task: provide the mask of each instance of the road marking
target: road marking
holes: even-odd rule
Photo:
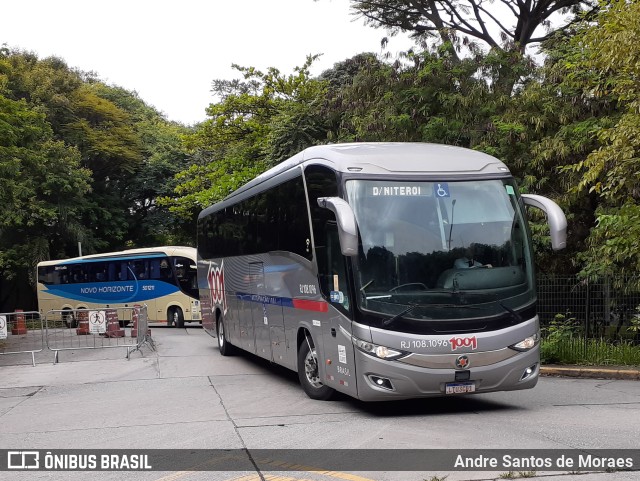
[[[271,459],[256,460],[257,465],[268,465],[285,470],[297,471],[340,479],[347,481],[375,481],[368,478],[352,474],[335,471],[325,470],[309,466],[294,464]],[[179,471],[157,479],[154,481],[175,481],[190,475],[197,471],[208,471],[204,469],[229,459],[239,459],[238,455],[228,455],[230,456],[218,457],[194,466],[192,470]],[[226,481],[315,481],[305,478],[298,478],[268,474],[262,476],[256,473],[235,478],[232,478]]]
[[[229,459],[239,459],[239,457],[235,455],[230,455],[226,456],[218,457],[215,458],[196,465],[194,465],[192,470],[179,471],[163,477],[157,479],[154,481],[174,481],[189,475],[197,471],[207,471],[205,468],[213,466],[221,462],[225,461]]]
[[[263,475],[263,478],[258,474],[253,474],[227,480],[228,481],[262,481],[262,478],[266,481],[314,481],[306,478],[298,478],[274,475]],[[333,471],[327,471],[319,470],[307,467],[304,471],[310,473],[342,479],[349,481],[373,481],[373,480],[356,475]]]

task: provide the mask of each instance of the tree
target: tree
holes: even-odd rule
[[[252,67],[233,66],[244,78],[231,80],[214,80],[213,91],[220,101],[209,106],[207,112],[209,119],[197,127],[194,133],[185,137],[191,157],[191,166],[177,175],[178,184],[173,198],[167,197],[161,199],[161,204],[166,205],[176,214],[193,221],[201,209],[224,198],[230,193],[268,168],[291,156],[307,146],[326,141],[326,129],[323,118],[319,113],[326,89],[326,83],[310,77],[309,68],[318,56],[309,56],[302,67],[296,67],[293,74],[284,75],[277,69],[272,67],[263,72]]]
[[[177,241],[193,242],[193,228],[184,229],[167,210],[157,206],[156,197],[170,193],[176,184],[172,177],[186,165],[187,158],[181,144],[181,135],[189,130],[179,125],[167,122],[156,110],[148,106],[134,93],[102,83],[93,75],[69,69],[60,58],[39,59],[33,54],[2,48],[0,52],[0,177],[4,184],[0,192],[0,282],[2,310],[35,305],[33,293],[35,262],[51,258],[65,258],[77,255],[77,244],[81,241],[84,254],[112,250],[130,246],[143,246]],[[27,293],[25,302],[18,304],[12,293]]]
[[[127,178],[126,188],[122,193],[125,202],[128,207],[128,228],[124,238],[125,245],[135,246],[156,245],[190,245],[195,243],[195,231],[192,224],[185,223],[183,219],[170,212],[167,207],[158,204],[158,198],[170,196],[177,185],[176,174],[189,166],[189,158],[182,144],[182,136],[192,132],[192,130],[177,123],[169,122],[154,108],[149,106],[135,93],[119,87],[107,86],[101,83],[93,83],[94,91],[102,98],[108,100],[128,114],[134,134],[138,138],[143,160]]]
[[[568,13],[579,14],[584,9],[590,10],[594,8],[594,0],[499,0],[495,2],[487,0],[352,0],[353,9],[365,17],[370,24],[412,33],[416,36],[438,36],[443,43],[457,43],[459,37],[463,36],[463,43],[469,46],[473,39],[478,40],[492,49],[524,54],[529,45],[541,42],[549,38],[552,32],[540,32],[541,28],[550,28],[550,21],[552,16],[559,13]],[[575,20],[571,17],[556,29],[562,30]],[[515,26],[509,23],[515,19]]]
[[[496,2],[488,0],[352,0],[352,9],[363,16],[370,25],[389,29],[392,33],[400,31],[407,32],[418,38],[438,38],[443,46],[452,46],[451,54],[456,58],[463,45],[474,55],[481,51],[480,45],[484,45],[500,57],[499,75],[492,84],[496,91],[511,95],[514,84],[520,79],[514,70],[519,64],[527,62],[526,55],[528,46],[546,40],[557,30],[562,31],[575,21],[575,16],[586,10],[590,11],[594,9],[595,0],[500,0]],[[552,17],[569,13],[573,14],[556,29],[551,26]]]
[[[90,170],[93,179],[92,192],[79,207],[80,224],[88,227],[78,232],[79,237],[68,244],[66,256],[77,253],[77,242],[83,242],[83,253],[93,253],[122,246],[128,229],[128,215],[129,207],[125,202],[128,182],[143,160],[141,143],[132,126],[134,122],[130,115],[107,99],[100,96],[101,89],[99,81],[92,75],[75,71],[69,68],[63,60],[53,57],[40,60],[33,54],[13,51],[3,61],[8,72],[6,96],[14,100],[24,100],[31,107],[42,113],[53,132],[53,136],[67,145],[76,147],[80,154],[82,166]]]
[[[78,150],[53,139],[53,134],[43,114],[31,109],[24,100],[16,101],[6,98],[0,92],[0,177],[2,181],[0,192],[0,267],[1,289],[0,304],[9,308],[33,306],[32,297],[24,294],[18,286],[29,293],[35,284],[34,274],[37,261],[48,259],[62,250],[68,239],[80,235],[86,228],[79,223],[79,209],[90,186],[90,172],[80,166],[80,156]]]
[[[571,41],[580,56],[569,65],[573,84],[581,88],[584,96],[589,98],[608,99],[616,108],[604,120],[608,123],[596,133],[600,146],[581,161],[566,165],[564,170],[577,176],[579,180],[573,189],[574,193],[587,192],[597,197],[596,224],[589,237],[589,248],[581,258],[584,263],[583,273],[587,275],[600,275],[616,273],[636,274],[640,268],[640,171],[640,86],[640,52],[637,47],[640,37],[640,3],[616,0],[603,3],[596,23],[585,25]]]

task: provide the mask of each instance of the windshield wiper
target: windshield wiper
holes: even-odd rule
[[[516,311],[505,305],[501,300],[497,300],[496,302],[505,310],[509,313],[514,317],[518,324],[523,322],[523,319],[520,314]]]
[[[411,305],[399,313],[383,321],[382,324],[385,328],[386,327],[390,325],[398,319],[406,314],[407,314],[417,307],[421,306],[419,305],[421,304],[411,304]]]

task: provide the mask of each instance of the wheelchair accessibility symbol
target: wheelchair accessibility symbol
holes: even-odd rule
[[[434,186],[435,193],[437,197],[448,197],[450,196],[448,183],[435,183]]]

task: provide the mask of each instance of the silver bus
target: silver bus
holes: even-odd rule
[[[304,391],[313,399],[329,399],[336,390],[364,401],[376,401],[533,388],[538,379],[540,334],[530,233],[524,212],[527,204],[546,212],[554,250],[566,246],[566,218],[556,203],[542,196],[520,194],[507,166],[492,156],[463,148],[421,143],[354,143],[310,147],[261,175],[220,202],[203,210],[198,217],[198,280],[204,329],[216,338],[223,357],[239,348],[297,372]]]

